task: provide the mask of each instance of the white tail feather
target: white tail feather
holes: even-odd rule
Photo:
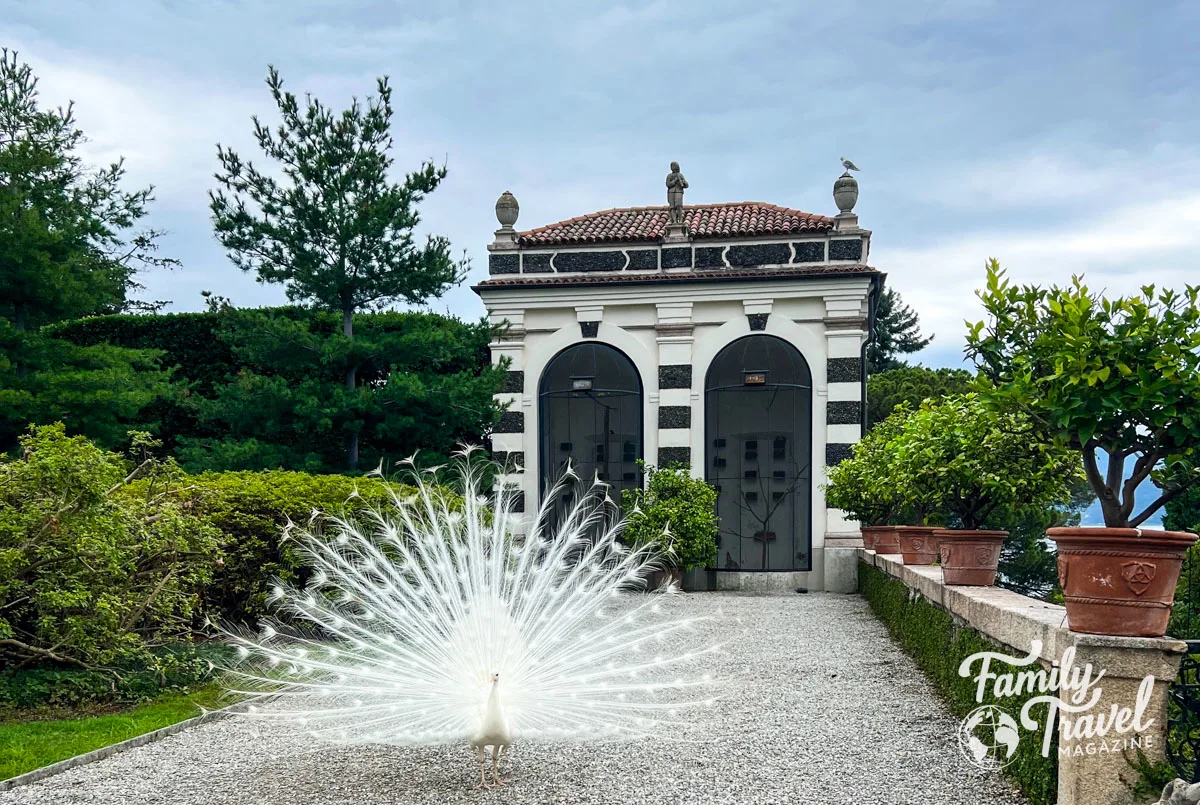
[[[479,491],[481,471],[466,450],[456,464],[463,491],[462,499],[445,494],[432,473],[415,474],[416,493],[403,498],[393,492],[391,506],[358,519],[332,518],[320,536],[298,527],[292,531],[314,571],[305,590],[281,583],[271,591],[282,613],[256,637],[228,634],[247,661],[231,670],[250,693],[278,695],[291,700],[281,707],[255,708],[254,716],[287,718],[330,740],[352,743],[429,744],[465,740],[479,730],[494,673],[502,685],[504,714],[515,736],[569,739],[644,734],[686,705],[706,703],[688,692],[710,682],[663,675],[678,666],[692,666],[713,647],[663,655],[665,639],[690,628],[699,618],[671,619],[660,614],[660,596],[634,594],[660,560],[654,548],[623,546],[618,540],[621,529],[602,483],[592,483],[564,514],[552,508],[573,485],[570,472],[545,497],[530,534],[521,541],[512,539],[514,493],[502,489],[491,511]],[[311,632],[297,630],[295,622],[310,624]]]

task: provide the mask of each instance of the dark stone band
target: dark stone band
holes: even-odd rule
[[[726,255],[726,259],[730,267],[749,267],[776,264],[785,264],[790,262],[791,254],[790,246],[784,243],[775,244],[743,245],[729,246]]]
[[[681,247],[679,248],[665,248],[661,250],[661,260],[662,268],[680,268],[689,267],[693,266],[692,253],[691,247]]]
[[[515,274],[519,272],[519,259],[517,254],[489,254],[489,275],[511,274]]]
[[[831,261],[838,260],[860,260],[862,257],[862,238],[856,238],[854,239],[831,240],[829,244],[829,258]]]
[[[768,314],[762,313],[756,313],[754,314],[747,314],[749,325],[751,331],[761,331],[765,330],[768,318]]]
[[[512,503],[511,511],[515,513],[525,513],[525,495],[524,491],[518,491],[511,497]]]
[[[683,463],[690,466],[690,448],[686,447],[660,447],[658,451],[658,466],[662,468],[675,463]]]
[[[792,244],[795,251],[794,263],[825,262],[825,241],[807,241],[805,242],[796,242]]]
[[[524,372],[520,370],[509,370],[506,375],[504,382],[501,388],[501,393],[522,393],[524,389]]]
[[[862,366],[860,358],[829,358],[827,366],[827,382],[862,382]]]
[[[499,420],[493,429],[493,433],[524,433],[524,416],[523,412],[517,411],[505,411],[501,413]]]
[[[598,334],[599,321],[583,321],[585,322],[580,322],[581,334],[583,338],[596,338]]]
[[[556,271],[619,271],[624,269],[627,261],[624,251],[589,251],[587,252],[560,252],[555,255],[553,265]]]
[[[862,420],[862,403],[858,401],[829,401],[827,405],[827,424],[860,424]]]
[[[629,261],[627,266],[628,270],[653,270],[658,268],[658,254],[657,250],[642,249],[644,250],[630,250],[628,253]]]
[[[692,366],[688,364],[677,364],[673,365],[659,365],[659,389],[676,389],[681,388],[690,389],[692,384]]]
[[[827,443],[826,448],[826,457],[825,462],[827,466],[835,466],[844,460],[849,459],[852,455],[852,445],[847,443]]]
[[[705,268],[724,267],[725,265],[722,255],[725,247],[697,247],[695,251],[694,264],[696,268]]]
[[[670,406],[660,405],[658,410],[659,414],[659,418],[658,425],[660,429],[690,428],[691,424],[691,406]]]
[[[522,267],[523,273],[552,273],[552,269],[551,262],[553,255],[548,253],[536,253],[522,255]]]

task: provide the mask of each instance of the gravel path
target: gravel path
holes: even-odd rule
[[[668,740],[596,745],[523,744],[514,748],[510,784],[490,791],[473,788],[478,768],[466,747],[350,749],[323,747],[285,725],[230,719],[205,725],[31,785],[0,794],[0,804],[149,803],[193,804],[315,805],[385,803],[712,803],[812,805],[916,805],[1025,805],[1004,779],[975,769],[959,756],[955,735],[957,721],[948,715],[912,662],[895,647],[860,597],[835,595],[747,596],[722,593],[682,595],[668,604],[682,611],[722,613],[707,626],[710,641],[725,641],[725,652],[713,659],[713,675],[729,680],[714,707],[690,713],[691,727]]]

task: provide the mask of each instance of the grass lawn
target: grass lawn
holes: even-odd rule
[[[0,725],[0,780],[16,776],[43,766],[128,739],[198,715],[201,707],[212,709],[229,703],[218,686],[208,686],[189,692],[172,693],[122,712],[97,716],[49,721],[18,721]]]

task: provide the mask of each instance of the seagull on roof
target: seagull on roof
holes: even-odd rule
[[[841,157],[841,162],[844,168],[848,171],[859,171],[860,169],[852,162],[845,157]]]

